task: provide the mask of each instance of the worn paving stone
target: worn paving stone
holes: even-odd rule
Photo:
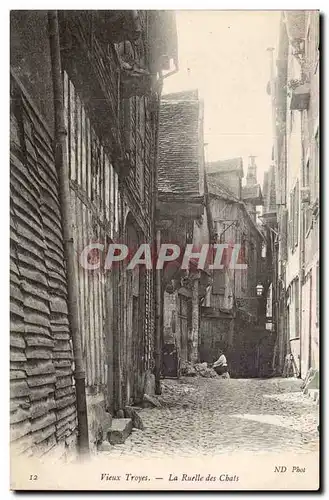
[[[300,391],[302,381],[294,379],[236,379],[224,380],[219,378],[207,379],[199,377],[191,378],[185,377],[179,380],[162,380],[162,407],[142,409],[138,412],[142,419],[145,427],[144,431],[134,431],[115,453],[124,456],[130,455],[147,457],[166,456],[214,456],[226,453],[243,452],[247,453],[282,452],[304,453],[318,450],[319,438],[317,429],[319,407]]]

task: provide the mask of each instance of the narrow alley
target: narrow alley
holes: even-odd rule
[[[209,456],[246,452],[256,453],[269,452],[278,452],[309,453],[318,449],[318,406],[300,391],[301,380],[284,378],[262,379],[207,379],[200,377],[190,378],[184,377],[179,380],[169,379],[162,381],[163,394],[160,399],[162,408],[142,409],[138,412],[142,419],[145,430],[134,429],[124,444],[113,446],[109,453],[110,457],[125,456],[161,457],[168,456],[176,457]]]
[[[319,121],[320,17],[319,10],[184,10],[66,10],[10,10],[10,455],[15,468],[11,475],[11,489],[82,489],[87,481],[87,489],[111,489],[127,486],[125,477],[146,478],[148,489],[165,487],[164,457],[184,464],[167,474],[191,474],[184,462],[197,461],[193,475],[214,474],[217,487],[232,465],[232,477],[242,476],[237,488],[289,489],[276,473],[289,472],[289,488],[318,488],[320,381],[320,126]],[[305,474],[301,480],[279,462],[286,453]],[[272,461],[268,478],[260,472],[266,460]],[[241,454],[245,463],[242,475],[236,459]],[[212,457],[218,471],[206,468]],[[65,465],[78,473],[59,471]]]

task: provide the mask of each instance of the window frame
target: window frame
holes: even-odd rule
[[[317,262],[316,265],[316,320],[315,322],[317,328],[319,325],[319,309],[320,291],[320,277],[319,262]]]
[[[292,253],[294,253],[299,243],[299,209],[300,211],[299,202],[299,180],[297,179],[294,186],[290,192],[289,229],[289,246]]]

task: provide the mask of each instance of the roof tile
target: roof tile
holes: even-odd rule
[[[158,188],[159,192],[188,194],[200,194],[200,141],[204,141],[200,134],[200,102],[196,91],[190,92],[182,92],[168,95],[163,97],[160,108],[159,145]]]

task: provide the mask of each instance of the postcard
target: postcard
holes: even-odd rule
[[[319,14],[317,10],[260,11],[188,10],[12,10],[10,16],[10,408],[11,490],[118,490],[314,491],[319,489],[320,394],[319,327]]]

